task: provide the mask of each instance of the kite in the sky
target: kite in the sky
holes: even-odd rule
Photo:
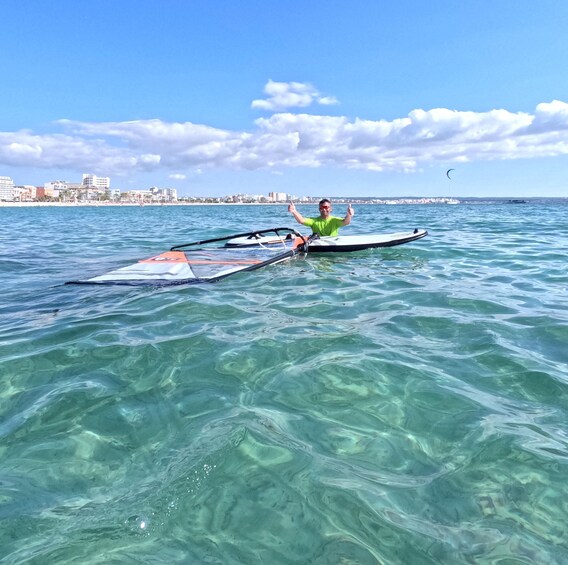
[[[446,174],[449,179],[451,180],[450,174],[449,174],[450,172],[456,170],[454,169],[451,169],[447,170]]]

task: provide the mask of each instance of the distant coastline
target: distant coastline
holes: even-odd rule
[[[77,202],[0,202],[0,207],[87,207],[91,208],[100,207],[164,207],[187,206],[279,206],[286,206],[289,202],[204,202],[197,201],[191,202],[185,201],[158,203],[117,202],[105,201],[100,202],[94,201],[79,201]],[[346,203],[359,204],[389,205],[404,204],[459,204],[459,200],[444,198],[418,198],[390,199],[382,199],[370,198],[368,199],[334,198],[332,202],[340,204]],[[296,202],[297,205],[313,205],[313,202]]]
[[[191,202],[161,203],[144,203],[144,204],[124,202],[37,202],[0,202],[0,207],[87,207],[91,208],[100,207],[156,207],[189,206],[220,205],[224,206],[229,205],[246,205],[249,203],[227,203],[223,202],[219,203]],[[263,203],[253,205],[264,205]]]
[[[284,206],[289,202],[220,202],[190,201],[144,203],[130,202],[95,201],[61,202],[20,202],[0,201],[0,208],[59,207],[79,208],[116,207],[165,207],[188,206]],[[447,205],[470,204],[503,204],[520,203],[520,200],[507,197],[458,197],[454,198],[444,197],[395,197],[389,198],[361,197],[334,197],[333,201],[338,204],[346,203],[368,205]],[[522,204],[539,203],[549,203],[568,204],[568,197],[526,197],[522,200]],[[301,205],[313,205],[313,202],[295,202]]]

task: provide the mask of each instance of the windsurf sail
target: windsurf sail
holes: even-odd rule
[[[279,263],[307,250],[308,238],[289,228],[272,228],[269,229],[217,238],[174,246],[168,251],[160,254],[88,279],[71,281],[65,284],[155,285],[160,286],[210,282],[214,282],[240,272],[254,270],[272,264]],[[278,238],[282,243],[281,247],[260,245],[250,248],[233,248],[225,247],[225,243],[230,239],[251,237],[262,238],[268,235]]]

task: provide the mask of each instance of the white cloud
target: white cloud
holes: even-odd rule
[[[35,134],[27,130],[15,132],[0,132],[0,164],[11,166],[19,166],[43,168],[55,168],[83,170],[107,170],[115,172],[125,169],[145,168],[145,156],[122,150],[100,140],[91,140],[76,136],[56,134]]]
[[[335,97],[327,96],[323,96],[311,85],[307,83],[291,82],[277,82],[269,80],[264,89],[264,93],[268,96],[264,99],[257,99],[252,102],[251,107],[271,111],[281,111],[290,108],[304,108],[309,106],[314,103],[322,105],[331,105],[339,103]]]
[[[184,180],[186,179],[186,175],[177,173],[178,174],[170,174],[168,178],[172,180]]]
[[[538,104],[533,114],[493,110],[486,112],[464,112],[441,108],[427,110],[415,109],[406,116],[391,121],[354,119],[333,116],[281,113],[257,119],[251,131],[231,131],[193,123],[170,123],[159,120],[91,123],[62,120],[56,125],[65,129],[66,133],[35,134],[27,130],[0,133],[0,164],[15,167],[57,168],[76,171],[95,170],[108,175],[130,175],[138,172],[161,171],[174,177],[180,169],[192,174],[213,169],[280,171],[289,167],[340,167],[379,171],[414,171],[429,163],[520,159],[568,154],[568,104],[561,101]]]

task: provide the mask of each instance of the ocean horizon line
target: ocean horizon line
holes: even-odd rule
[[[397,204],[447,204],[449,200],[451,204],[472,202],[525,203],[539,201],[568,203],[568,197],[550,197],[542,196],[522,197],[494,196],[490,197],[476,196],[461,197],[457,196],[402,196],[400,197],[336,197],[330,198],[335,202],[353,203],[375,205],[380,205],[386,202]],[[27,207],[152,207],[201,206],[287,206],[289,201],[281,202],[213,202],[191,201],[141,203],[135,202],[107,202],[103,201],[83,202],[40,202],[30,201],[22,202],[0,201],[0,208]],[[300,202],[300,204],[310,205],[314,202]],[[202,197],[206,198],[217,198],[215,197]]]

